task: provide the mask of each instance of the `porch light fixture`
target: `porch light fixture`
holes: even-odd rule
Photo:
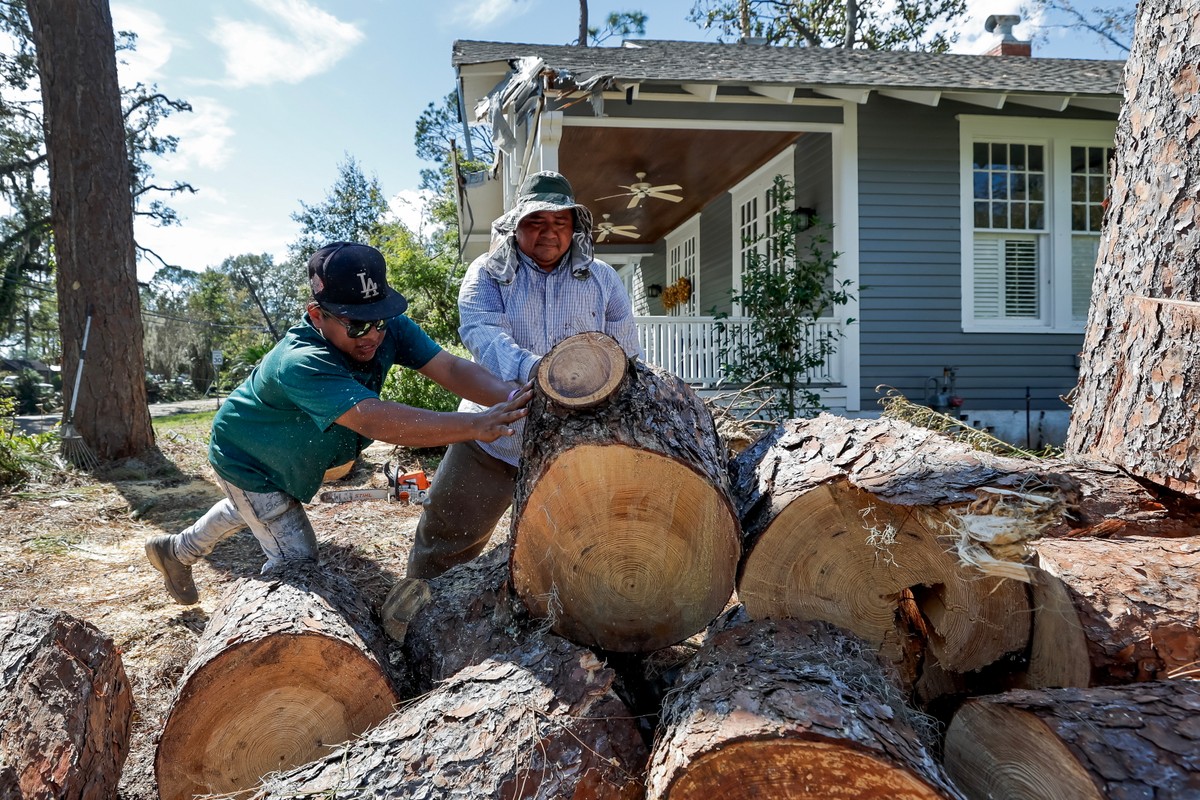
[[[646,295],[650,298],[657,298],[661,295],[663,288],[660,284],[651,284],[646,287]]]
[[[805,231],[812,227],[814,218],[816,215],[816,210],[812,208],[800,206],[794,209],[792,213],[797,223],[797,226],[800,231]]]

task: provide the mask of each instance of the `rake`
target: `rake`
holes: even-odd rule
[[[85,326],[70,405],[61,430],[61,453],[69,462],[82,469],[89,470],[95,469],[99,464],[99,460],[74,427],[74,418],[91,324],[91,312],[90,307],[86,317]]]

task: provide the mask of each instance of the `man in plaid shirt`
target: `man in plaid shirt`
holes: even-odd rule
[[[513,209],[492,223],[493,248],[470,264],[459,293],[460,336],[474,360],[518,390],[529,381],[538,362],[556,343],[577,333],[595,331],[611,335],[630,357],[641,357],[630,300],[613,267],[594,258],[591,213],[575,201],[571,187],[563,175],[547,171],[534,174],[523,182]],[[473,441],[451,445],[437,471],[408,562],[407,576],[426,579],[475,557],[484,549],[496,524],[512,502],[524,424],[523,418],[515,424],[516,435],[491,442]],[[480,407],[464,399],[459,411],[476,411]]]

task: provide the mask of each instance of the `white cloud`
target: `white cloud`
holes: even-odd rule
[[[453,18],[460,23],[464,22],[469,28],[478,29],[488,26],[502,18],[513,18],[522,14],[529,10],[530,5],[528,0],[468,0],[470,1],[457,3],[454,9]]]
[[[135,232],[137,243],[152,250],[168,262],[195,271],[217,266],[229,257],[247,253],[270,253],[277,261],[286,257],[288,243],[297,237],[296,225],[289,220],[268,223],[258,222],[246,215],[227,211],[203,211],[189,214],[180,226],[155,227],[139,219]],[[152,257],[143,259],[138,268],[138,280],[148,280],[162,265]]]
[[[118,69],[123,85],[131,86],[139,82],[150,84],[160,79],[162,67],[169,61],[173,50],[173,42],[162,19],[157,13],[141,8],[116,3],[111,9],[115,31],[132,31],[137,35],[136,48],[132,51],[122,51],[118,53]]]
[[[342,21],[304,0],[253,0],[254,4],[272,17],[270,25],[238,20],[220,19],[209,38],[224,50],[227,82],[234,87],[271,84],[279,82],[295,83],[328,70],[366,35],[355,26]]]
[[[389,212],[411,231],[420,235],[428,234],[429,222],[425,213],[428,205],[434,194],[428,190],[416,190],[406,189],[391,197],[389,201]]]
[[[230,109],[211,97],[194,97],[189,100],[193,108],[193,112],[177,112],[160,123],[156,131],[161,134],[178,136],[179,143],[175,154],[164,159],[164,165],[169,165],[172,171],[185,171],[197,168],[217,169],[225,165],[233,151],[230,142],[235,133],[229,122],[233,114]]]

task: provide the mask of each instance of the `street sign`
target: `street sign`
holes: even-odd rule
[[[222,366],[223,362],[223,352],[218,349],[213,349],[211,352],[213,365],[218,368]]]

